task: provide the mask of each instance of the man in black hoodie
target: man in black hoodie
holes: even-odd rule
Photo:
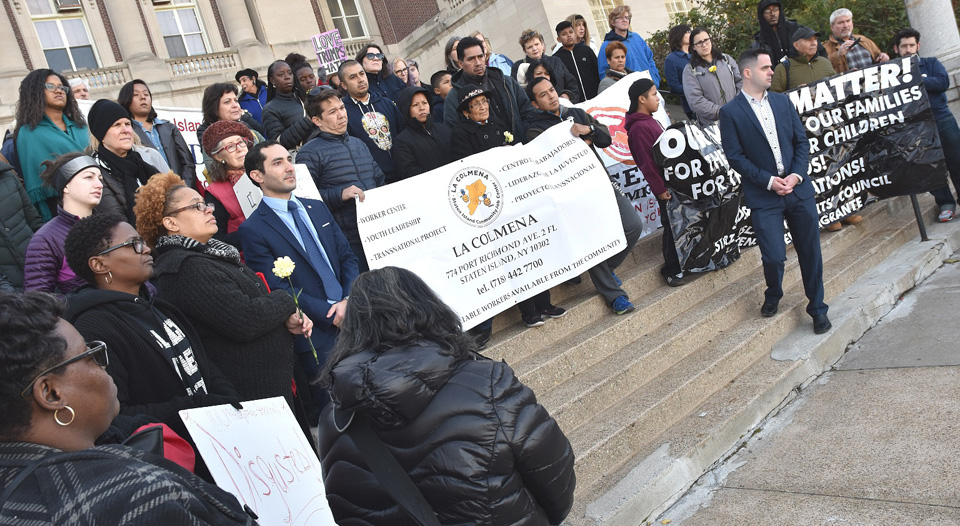
[[[398,97],[398,106],[407,123],[405,129],[396,137],[392,152],[399,180],[425,173],[455,160],[451,150],[451,129],[443,123],[434,120],[431,110],[431,95],[426,88],[410,86],[401,91]]]
[[[785,58],[792,58],[798,56],[798,52],[792,47],[792,35],[802,26],[793,20],[788,20],[783,12],[780,0],[762,0],[758,5],[757,14],[760,31],[755,34],[751,49],[761,48],[768,52],[775,67]],[[826,58],[826,51],[819,45],[817,54]]]

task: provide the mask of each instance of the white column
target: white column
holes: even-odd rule
[[[905,5],[910,25],[921,33],[921,49],[920,54],[924,56],[936,56],[943,64],[951,77],[951,85],[947,95],[950,106],[954,114],[960,114],[960,59],[960,36],[950,0],[905,0]]]
[[[266,67],[274,58],[270,49],[257,40],[245,0],[209,0],[217,2],[223,23],[229,37],[231,46],[238,51],[243,67],[249,67],[257,70],[264,79],[266,75]]]

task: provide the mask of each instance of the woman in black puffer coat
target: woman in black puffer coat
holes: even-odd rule
[[[364,419],[407,472],[443,525],[558,525],[571,509],[575,485],[574,456],[568,440],[529,388],[520,382],[506,363],[492,361],[474,353],[475,343],[461,331],[459,319],[420,278],[405,269],[387,267],[361,274],[353,284],[340,336],[322,374],[333,400],[320,419],[320,451],[328,501],[338,524],[404,525],[417,523],[389,496],[366,463],[368,457],[358,450],[351,427]]]

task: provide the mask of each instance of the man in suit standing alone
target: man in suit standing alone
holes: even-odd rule
[[[723,147],[730,165],[743,177],[742,184],[746,204],[751,210],[753,225],[761,252],[766,288],[761,314],[765,317],[775,316],[783,294],[782,283],[786,253],[784,237],[784,219],[789,226],[800,266],[805,292],[809,302],[806,309],[813,319],[814,332],[821,335],[833,327],[827,316],[828,306],[824,303],[823,270],[814,188],[807,174],[809,153],[809,146],[801,120],[786,95],[766,91],[772,83],[773,70],[769,54],[765,50],[755,49],[743,52],[738,61],[743,77],[742,93],[720,109],[719,121]]]
[[[316,323],[311,339],[317,352],[316,360],[307,340],[298,338],[295,347],[297,362],[309,382],[314,404],[308,415],[314,418],[327,400],[326,390],[316,385],[323,364],[336,339],[345,310],[351,284],[358,274],[358,262],[346,238],[323,201],[299,199],[292,194],[297,186],[296,176],[289,152],[277,141],[266,141],[252,147],[245,157],[245,169],[249,176],[263,191],[263,200],[238,231],[247,265],[253,270],[263,273],[271,289],[283,288],[292,294],[290,282],[296,286],[301,310]],[[275,259],[287,255],[296,265],[290,280],[278,278],[272,271]]]

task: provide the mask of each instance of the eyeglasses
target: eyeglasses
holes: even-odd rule
[[[127,246],[131,246],[136,254],[143,254],[144,248],[146,245],[144,240],[140,237],[136,237],[123,243],[112,246],[96,254],[97,256],[101,256],[116,250]]]
[[[211,203],[197,202],[174,210],[164,215],[169,216],[177,213],[191,209],[194,209],[202,213],[215,210],[215,205]]]
[[[489,106],[489,101],[485,98],[471,102],[468,107],[471,109],[478,109],[484,107]]]
[[[235,142],[223,145],[222,147],[211,153],[214,155],[224,150],[230,153],[236,152],[238,148],[242,146],[244,150],[250,149],[251,143],[250,141],[246,139],[241,139]]]
[[[613,20],[623,20],[628,21],[628,22],[632,20],[632,15],[630,16],[623,16],[617,17]]]
[[[29,397],[35,383],[39,378],[48,374],[58,369],[82,360],[89,356],[93,358],[94,362],[101,367],[106,367],[109,363],[109,358],[107,352],[107,344],[101,341],[93,341],[85,344],[87,348],[86,351],[46,369],[34,377],[21,392],[21,396],[25,398]]]
[[[382,53],[377,53],[369,52],[364,56],[368,59],[373,60],[383,60],[384,56]]]
[[[398,75],[403,74],[408,72],[409,68],[403,68],[395,70],[395,73]]]
[[[694,44],[695,47],[701,47],[711,42],[711,38],[707,38],[695,43]]]
[[[57,85],[50,83],[44,83],[44,87],[47,91],[54,92],[58,90],[65,94],[69,92],[70,88],[65,85]]]

